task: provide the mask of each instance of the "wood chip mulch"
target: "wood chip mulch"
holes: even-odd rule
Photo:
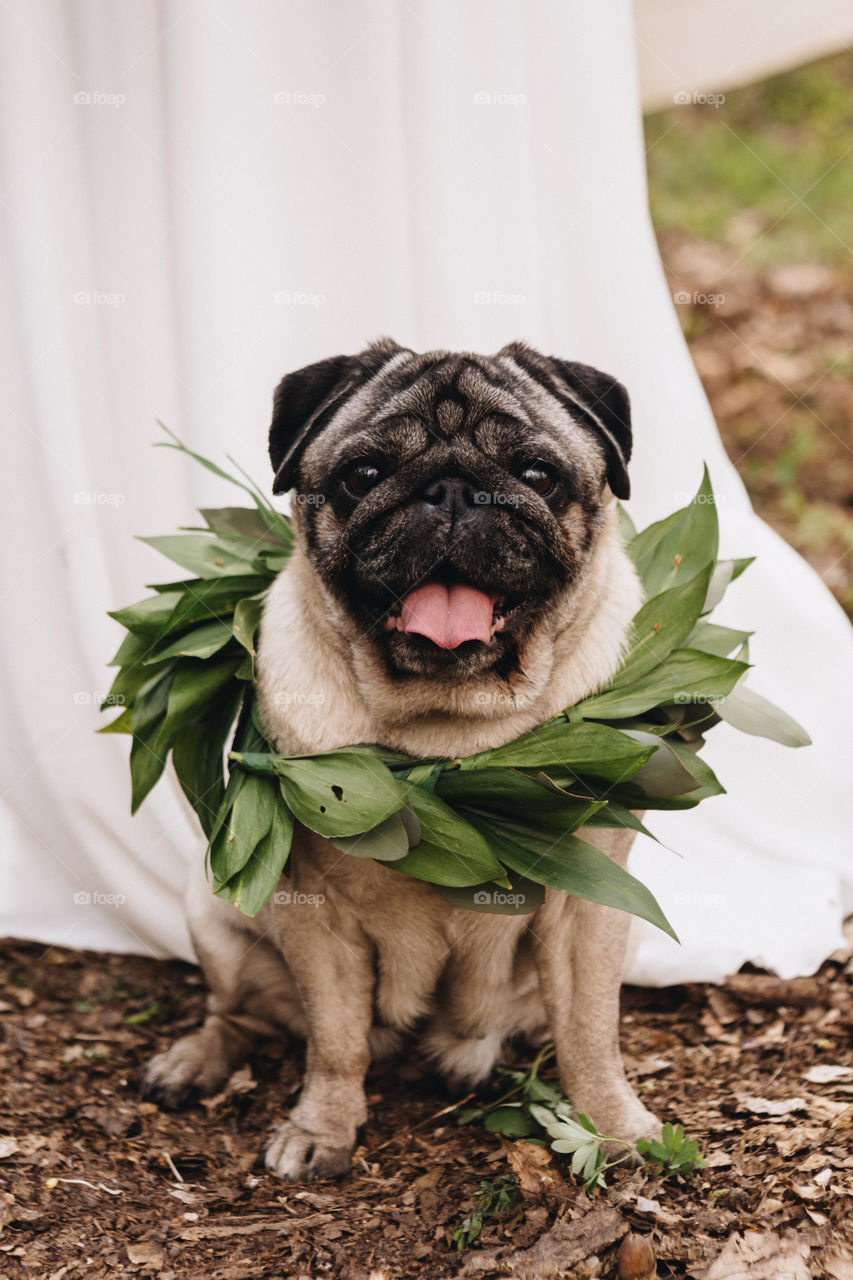
[[[390,1280],[397,1277],[627,1277],[637,1235],[653,1246],[659,1277],[853,1280],[853,958],[839,952],[814,976],[786,982],[757,972],[736,974],[724,985],[624,991],[623,1043],[631,1080],[662,1118],[681,1122],[702,1147],[708,1165],[691,1180],[660,1180],[642,1168],[613,1172],[608,1189],[586,1196],[561,1158],[500,1139],[478,1126],[457,1127],[439,1085],[406,1069],[370,1080],[371,1125],[343,1181],[289,1187],[255,1165],[258,1153],[299,1086],[301,1050],[297,1044],[273,1046],[232,1078],[223,1094],[183,1112],[169,1113],[140,1098],[135,1082],[146,1058],[201,1021],[205,994],[199,973],[188,965],[9,942],[0,946],[0,1279],[150,1276],[196,1280],[334,1276],[346,1280]],[[512,1170],[521,1176],[517,1205],[487,1222],[475,1245],[459,1253],[451,1241],[481,1184]]]

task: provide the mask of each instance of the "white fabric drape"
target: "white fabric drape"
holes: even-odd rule
[[[283,372],[387,332],[405,344],[492,351],[513,338],[608,369],[629,385],[635,409],[634,518],[641,524],[666,513],[696,488],[706,458],[719,499],[724,554],[758,554],[759,562],[732,588],[721,617],[755,629],[753,684],[808,726],[816,744],[798,753],[718,727],[707,750],[730,793],[684,815],[653,815],[653,830],[684,857],[640,839],[632,868],[656,893],[684,941],[681,947],[639,924],[630,977],[648,983],[717,978],[749,958],[787,975],[812,970],[837,943],[851,846],[847,815],[850,627],[810,568],[755,517],[723,450],[679,330],[650,229],[631,15],[627,0],[379,2],[170,0],[159,6],[12,0],[2,10],[3,344],[6,416],[2,555],[3,831],[0,847],[0,932],[67,944],[191,956],[179,895],[187,868],[199,874],[202,841],[170,785],[162,783],[131,821],[125,739],[94,736],[109,659],[122,634],[104,612],[138,598],[170,568],[131,537],[194,522],[194,506],[231,500],[224,484],[150,445],[158,416],[205,454],[231,454],[262,480],[271,389]]]

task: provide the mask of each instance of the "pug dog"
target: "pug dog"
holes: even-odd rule
[[[587,365],[546,357],[516,341],[492,356],[434,351],[422,355],[383,338],[355,356],[336,356],[287,375],[276,389],[269,441],[276,494],[292,490],[296,546],[265,600],[258,650],[258,700],[268,738],[281,753],[314,753],[357,743],[377,743],[417,757],[453,758],[506,744],[595,691],[617,671],[641,586],[619,538],[615,497],[626,498],[632,438],[628,394],[616,379]],[[451,906],[434,887],[374,860],[346,855],[298,824],[281,890],[253,920],[212,895],[200,875],[190,883],[188,911],[193,940],[211,992],[206,1022],[149,1063],[146,1087],[167,1104],[219,1090],[260,1038],[291,1032],[307,1041],[302,1095],[265,1150],[265,1165],[290,1182],[344,1174],[367,1114],[364,1078],[370,1062],[408,1047],[459,1088],[485,1080],[511,1037],[553,1038],[564,1094],[606,1134],[631,1142],[660,1128],[626,1080],[619,1049],[619,990],[630,915],[549,889],[534,913],[507,917]],[[624,867],[633,835],[630,830],[595,829],[583,835]]]

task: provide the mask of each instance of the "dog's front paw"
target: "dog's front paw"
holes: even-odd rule
[[[592,1110],[592,1118],[599,1131],[618,1141],[606,1144],[605,1153],[609,1160],[624,1156],[624,1148],[618,1144],[622,1143],[635,1144],[638,1139],[651,1139],[660,1137],[661,1123],[636,1097],[631,1096],[619,1100],[619,1102],[603,1109],[599,1107]]]
[[[355,1141],[342,1145],[338,1139],[332,1139],[303,1129],[289,1119],[281,1125],[274,1135],[264,1155],[264,1162],[267,1168],[288,1182],[300,1182],[340,1176],[351,1171],[351,1159]]]
[[[153,1058],[145,1069],[141,1083],[143,1096],[169,1107],[179,1107],[196,1095],[205,1096],[215,1093],[223,1087],[229,1076],[229,1062],[218,1043],[204,1030],[181,1038],[166,1051]]]

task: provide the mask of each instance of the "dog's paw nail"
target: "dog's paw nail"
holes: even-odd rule
[[[338,1177],[350,1172],[353,1144],[342,1146],[302,1129],[292,1121],[287,1121],[278,1129],[263,1155],[264,1164],[268,1169],[287,1182],[302,1182],[322,1178]]]

